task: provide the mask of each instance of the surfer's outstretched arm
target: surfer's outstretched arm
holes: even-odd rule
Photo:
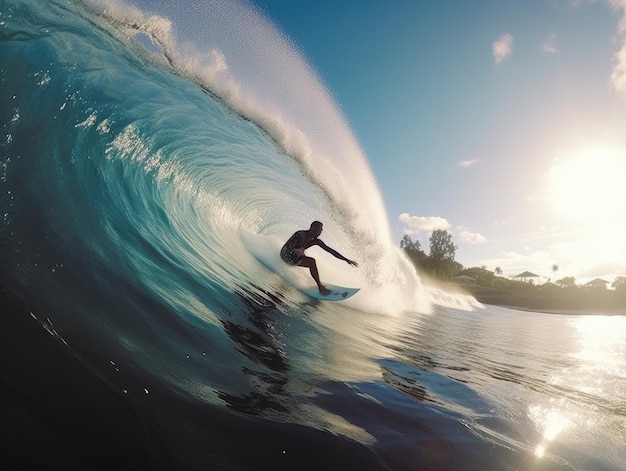
[[[342,260],[345,261],[352,266],[357,267],[358,267],[358,263],[352,260],[351,260],[344,256],[334,249],[328,246],[322,241],[318,239],[316,245],[317,245],[323,249],[337,258]]]

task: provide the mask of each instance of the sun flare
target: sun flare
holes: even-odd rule
[[[583,220],[590,226],[611,224],[614,228],[616,223],[621,229],[626,229],[624,221],[626,213],[626,208],[623,203],[626,199],[626,152],[622,149],[585,149],[577,153],[563,156],[549,170],[550,199],[557,211],[566,215]]]
[[[582,276],[595,277],[615,275],[625,269],[626,244],[626,149],[610,148],[596,148],[567,153],[562,153],[548,171],[548,183],[545,201],[554,213],[555,219],[554,224],[570,231],[571,237],[556,244],[557,249],[556,253],[561,260],[567,260],[570,270]]]

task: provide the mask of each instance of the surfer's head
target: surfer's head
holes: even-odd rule
[[[315,237],[319,236],[321,233],[323,229],[323,225],[320,221],[315,221],[311,223],[311,225],[309,231],[314,234]]]

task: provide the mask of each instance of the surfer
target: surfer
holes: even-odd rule
[[[327,289],[320,281],[315,259],[304,254],[305,250],[310,247],[316,245],[320,247],[337,258],[346,261],[350,266],[358,267],[358,263],[345,257],[335,250],[328,246],[318,238],[323,229],[323,224],[318,221],[314,221],[308,230],[300,230],[295,232],[282,247],[280,254],[282,259],[290,265],[308,267],[312,276],[316,283],[321,294],[326,295],[332,291]]]

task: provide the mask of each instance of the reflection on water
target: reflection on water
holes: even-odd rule
[[[568,355],[569,365],[554,374],[550,381],[554,394],[546,404],[537,404],[529,407],[528,416],[543,436],[535,449],[535,455],[540,458],[548,452],[548,448],[560,439],[572,446],[576,444],[589,443],[599,430],[608,430],[614,435],[616,444],[625,443],[626,433],[624,426],[623,405],[619,403],[625,395],[626,363],[626,319],[622,316],[582,316],[569,318],[568,325],[572,327],[572,348]]]
[[[591,371],[598,370],[611,376],[626,377],[624,366],[626,338],[626,319],[622,316],[586,316],[571,321],[579,335],[579,350],[573,354],[573,358],[579,359],[582,371]],[[605,375],[597,375],[597,379],[603,379]]]
[[[572,425],[570,418],[563,412],[562,407],[565,400],[561,399],[559,406],[544,408],[540,406],[534,406],[530,407],[529,412],[530,417],[539,429],[543,430],[543,437],[541,441],[537,446],[534,453],[538,457],[543,457],[549,444],[562,432]],[[555,402],[552,398],[550,401],[551,405]]]
[[[406,313],[391,317],[357,311],[341,304],[321,303],[287,292],[284,297],[258,296],[241,288],[242,316],[223,316],[222,325],[242,359],[239,371],[247,381],[218,392],[220,399],[231,408],[246,414],[298,423],[347,437],[370,447],[393,469],[415,469],[404,465],[418,461],[424,469],[468,469],[459,464],[469,460],[479,464],[473,469],[505,469],[504,462],[512,469],[556,470],[575,469],[610,471],[622,469],[626,454],[626,409],[622,401],[626,394],[626,317],[584,316],[531,313],[489,306],[478,312],[436,307],[433,314]]]

